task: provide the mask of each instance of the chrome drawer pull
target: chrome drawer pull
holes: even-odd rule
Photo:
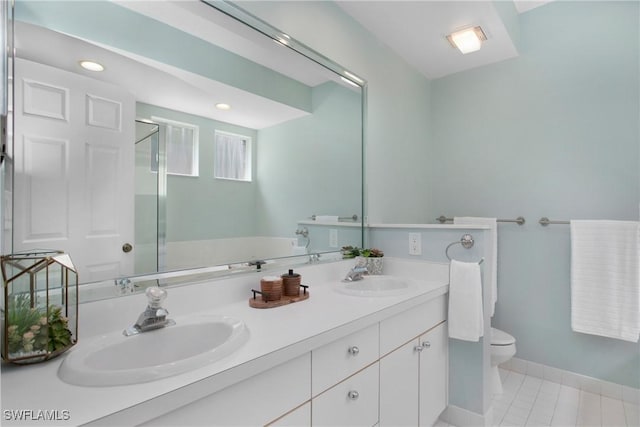
[[[354,356],[358,355],[360,350],[359,349],[357,346],[353,346],[348,349],[348,351],[349,353]]]
[[[431,346],[431,345],[430,341],[425,341],[422,343],[422,347],[425,348],[430,348]]]
[[[359,397],[359,393],[356,391],[354,390],[352,390],[348,392],[348,395],[349,399],[353,400],[357,400]]]
[[[414,351],[416,351],[420,352],[424,350],[424,347],[422,345],[418,345],[414,347]]]

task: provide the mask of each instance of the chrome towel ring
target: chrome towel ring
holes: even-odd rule
[[[473,247],[474,245],[474,240],[471,234],[464,234],[459,241],[453,242],[449,244],[446,248],[445,253],[446,257],[451,261],[452,261],[452,259],[448,253],[449,250],[451,246],[457,244],[461,244],[465,249],[469,249]],[[481,258],[478,264],[482,264],[485,258]]]

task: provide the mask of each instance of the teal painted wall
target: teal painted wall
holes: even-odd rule
[[[428,212],[427,204],[432,183],[428,179],[425,161],[429,158],[430,124],[430,83],[426,78],[373,36],[334,3],[326,1],[240,1],[239,5],[300,41],[311,48],[344,66],[367,81],[365,116],[365,197],[366,213],[370,222],[394,222],[413,223],[424,222]]]
[[[220,130],[244,135],[252,137],[253,167],[254,171],[257,163],[256,157],[257,131],[181,112],[141,103],[137,103],[137,114],[139,118],[150,118],[154,116],[195,125],[199,127],[199,177],[192,177],[169,175],[167,182],[167,241],[203,240],[219,238],[253,236],[260,235],[256,228],[255,216],[257,189],[256,181],[244,182],[215,179],[213,173],[214,151],[214,131]]]
[[[558,220],[581,219],[637,220],[640,197],[639,126],[639,2],[554,2],[520,15],[520,57],[432,81],[433,144],[426,162],[434,185],[431,203],[433,217],[443,214],[514,218],[521,214],[527,218],[527,225],[503,224],[499,225],[499,296],[494,324],[517,338],[517,357],[629,386],[640,387],[640,345],[633,343],[571,332],[570,323],[570,234],[567,225],[541,226],[536,222],[543,216]]]
[[[361,187],[362,165],[359,161],[361,149],[361,134],[362,108],[360,91],[350,89],[332,82],[328,82],[313,88],[313,114],[278,125],[258,131],[257,197],[258,227],[262,236],[294,236],[297,221],[308,218],[312,215],[361,215]],[[329,250],[328,229],[317,228],[311,237],[310,250]],[[338,233],[340,244],[361,245],[361,231],[341,228]]]

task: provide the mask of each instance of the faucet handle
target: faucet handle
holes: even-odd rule
[[[148,299],[148,303],[149,307],[154,308],[161,308],[163,302],[167,296],[167,291],[156,286],[150,287],[146,289],[145,293]]]

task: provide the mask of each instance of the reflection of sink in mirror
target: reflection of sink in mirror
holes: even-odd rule
[[[361,280],[350,282],[340,282],[335,288],[336,291],[348,295],[366,297],[377,297],[401,295],[411,289],[412,285],[409,279],[394,276],[384,275],[368,275]]]
[[[70,352],[61,365],[58,374],[61,379],[69,384],[88,386],[108,386],[133,384],[156,380],[193,370],[217,361],[232,353],[243,345],[248,338],[248,330],[243,322],[237,319],[221,316],[206,316],[202,315],[176,320],[177,325],[126,337],[119,331],[99,337],[85,345],[80,345]]]

